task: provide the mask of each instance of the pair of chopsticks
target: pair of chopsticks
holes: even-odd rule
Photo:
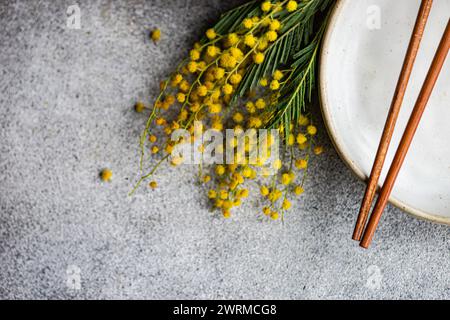
[[[353,235],[353,239],[360,242],[361,247],[368,248],[371,242],[380,219],[388,200],[415,133],[444,63],[450,49],[450,18],[417,100],[387,175],[368,223],[366,224],[385,160],[408,84],[431,9],[433,0],[422,0],[418,15],[402,69],[377,152],[358,217]]]

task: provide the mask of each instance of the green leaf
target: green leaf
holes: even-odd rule
[[[242,97],[248,92],[256,88],[261,78],[272,75],[275,70],[285,66],[289,65],[291,60],[296,60],[295,55],[304,50],[303,48],[307,48],[312,44],[311,37],[315,33],[314,22],[316,16],[330,9],[330,4],[334,0],[311,0],[307,2],[300,2],[298,10],[292,13],[281,12],[277,15],[277,19],[279,19],[283,26],[277,40],[271,44],[265,52],[265,60],[261,65],[253,64],[245,75],[233,98],[232,103],[237,101],[238,98]]]

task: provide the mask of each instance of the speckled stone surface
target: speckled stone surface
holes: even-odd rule
[[[320,137],[328,152],[312,164],[307,194],[297,202],[284,224],[259,220],[255,211],[259,208],[251,200],[228,221],[208,212],[204,195],[194,183],[196,168],[167,169],[158,173],[161,188],[153,192],[143,188],[133,197],[127,197],[138,170],[138,137],[146,118],[133,112],[131,106],[136,99],[152,100],[157,92],[158,83],[184,55],[188,47],[223,10],[232,6],[239,1],[143,1],[78,1],[81,11],[81,30],[71,30],[66,27],[66,11],[72,1],[46,1],[4,0],[0,5],[0,298],[79,299],[137,298],[248,299],[363,299],[450,298],[450,233],[448,227],[417,220],[392,207],[386,211],[371,249],[365,252],[349,239],[364,187],[343,164],[332,147],[322,125]],[[114,170],[114,181],[109,184],[101,184],[97,174],[104,166]],[[148,30],[156,26],[162,29],[163,39],[157,46],[148,41]]]

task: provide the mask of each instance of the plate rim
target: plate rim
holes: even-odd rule
[[[330,40],[335,28],[337,21],[340,16],[345,5],[345,4],[351,0],[337,0],[332,11],[324,36],[319,57],[319,102],[321,111],[327,132],[334,147],[339,156],[356,177],[360,179],[361,181],[366,182],[368,178],[353,160],[344,151],[343,144],[337,135],[337,131],[333,126],[331,121],[332,117],[330,111],[330,104],[328,98],[327,84],[325,76],[327,69],[327,59],[329,55]],[[441,224],[450,225],[450,217],[444,217],[421,210],[407,204],[392,196],[390,196],[389,201],[394,206],[419,219]]]

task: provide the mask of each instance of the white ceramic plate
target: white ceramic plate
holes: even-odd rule
[[[321,59],[320,80],[320,90],[323,115],[331,137],[340,156],[361,179],[366,179],[369,175],[410,38],[420,4],[420,0],[339,0],[335,7],[324,42]],[[450,56],[444,66],[392,193],[391,203],[418,217],[450,225]],[[450,0],[435,0],[399,118],[380,182],[383,182],[433,57],[450,15]]]

